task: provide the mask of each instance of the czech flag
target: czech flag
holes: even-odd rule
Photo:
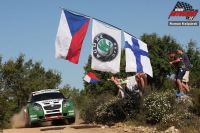
[[[55,43],[55,47],[56,51],[55,58],[61,58],[69,61],[75,64],[78,64],[80,54],[82,46],[83,41],[85,37],[88,27],[90,19],[86,17],[74,14],[65,10],[62,10],[61,14],[60,21],[58,29]]]
[[[89,83],[100,82],[100,81],[96,76],[94,73],[90,72],[84,77],[84,80]]]

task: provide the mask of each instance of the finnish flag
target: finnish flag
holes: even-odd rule
[[[151,64],[147,47],[147,44],[138,39],[137,39],[130,35],[124,32],[125,42],[126,66],[126,72],[143,72],[147,74],[152,77],[153,77],[152,67]]]

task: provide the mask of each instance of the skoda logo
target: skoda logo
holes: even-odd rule
[[[106,62],[114,60],[118,54],[118,45],[115,39],[112,37],[106,34],[102,33],[101,33],[96,36],[95,37],[93,41],[93,56],[98,60],[104,62]]]

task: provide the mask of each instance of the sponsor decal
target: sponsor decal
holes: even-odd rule
[[[31,118],[31,120],[36,120],[38,118]]]
[[[67,112],[71,113],[69,112],[74,112],[74,110],[70,110]]]
[[[47,103],[50,103],[59,102],[59,99],[54,99],[56,100],[46,100],[41,103],[45,103],[43,104]]]
[[[37,114],[33,115],[30,115],[31,118],[36,117],[37,117]]]
[[[69,115],[74,115],[74,113],[69,113]]]

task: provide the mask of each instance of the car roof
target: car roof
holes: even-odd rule
[[[60,90],[58,89],[45,89],[43,90],[37,91],[30,93],[33,95],[37,95],[45,93],[51,93],[55,92],[60,93]]]

